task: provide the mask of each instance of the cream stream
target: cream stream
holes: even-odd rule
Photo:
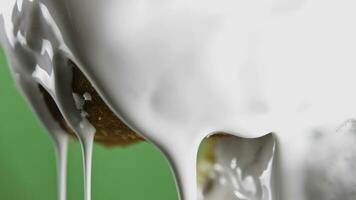
[[[90,200],[90,173],[93,127],[76,109],[71,90],[71,71],[67,64],[70,59],[82,70],[108,105],[127,125],[157,146],[170,162],[175,176],[181,200],[193,200],[197,197],[195,164],[198,145],[203,138],[215,132],[222,131],[244,138],[256,138],[273,132],[280,150],[281,179],[284,188],[278,188],[280,195],[271,199],[305,200],[303,170],[309,150],[309,143],[318,129],[335,130],[346,121],[355,117],[356,96],[354,92],[356,56],[356,29],[354,25],[356,2],[351,0],[252,0],[248,1],[228,0],[101,0],[2,0],[0,4],[1,14],[1,40],[9,60],[14,78],[39,117],[56,141],[62,141],[64,136],[58,125],[48,113],[38,89],[38,84],[42,85],[52,96],[65,119],[78,136],[83,147],[86,183],[86,200]]]

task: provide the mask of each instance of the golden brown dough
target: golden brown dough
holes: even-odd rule
[[[204,139],[201,143],[199,149],[197,160],[197,181],[198,185],[205,185],[208,189],[210,184],[209,179],[209,172],[212,171],[214,163],[216,162],[214,151],[216,143],[219,138],[232,137],[231,135],[223,133],[217,133],[215,134],[210,136]]]
[[[95,141],[102,144],[106,146],[126,146],[144,140],[144,139],[135,133],[120,120],[111,110],[104,102],[88,80],[73,62],[69,61],[69,66],[71,66],[73,70],[73,80],[72,84],[73,92],[81,96],[82,96],[86,93],[90,94],[90,101],[85,101],[82,110],[86,112],[88,121],[96,128]],[[62,116],[57,106],[49,94],[40,86],[42,92],[43,92],[46,103],[51,113],[60,124],[63,129],[71,135],[74,136],[74,133],[69,127]]]

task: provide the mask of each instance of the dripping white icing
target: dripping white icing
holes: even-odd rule
[[[82,149],[83,153],[84,173],[84,200],[91,200],[91,176],[92,160],[92,156],[93,144],[94,136],[95,132],[84,132],[85,134],[89,134],[88,136],[84,137],[85,138],[81,140]]]
[[[67,166],[67,151],[68,141],[67,136],[62,133],[61,134],[65,135],[63,136],[58,136],[58,138],[63,137],[63,138],[56,142],[55,146],[57,162],[57,182],[58,200],[66,200],[66,186]]]
[[[76,132],[83,146],[86,180],[86,200],[90,199],[90,159],[93,134],[95,130],[76,107],[70,86],[71,74],[66,64],[68,59],[73,60],[91,81],[106,102],[118,116],[132,128],[159,147],[172,164],[182,200],[192,200],[196,198],[195,175],[195,162],[197,147],[202,138],[215,131],[224,131],[241,137],[254,138],[274,132],[281,150],[282,180],[284,184],[283,194],[287,200],[304,200],[303,168],[308,151],[307,145],[315,130],[322,128],[335,129],[348,119],[355,117],[354,103],[356,96],[352,91],[356,82],[354,76],[356,60],[356,30],[353,26],[355,3],[350,0],[273,0],[262,1],[210,0],[172,0],[164,1],[142,0],[108,0],[100,3],[96,0],[30,0],[17,1],[1,0],[1,40],[12,67],[13,75],[37,114],[55,138],[62,134],[40,99],[37,84],[41,84],[53,97],[67,122]]]
[[[34,1],[16,1],[16,6],[12,6],[14,1],[5,1],[1,7],[2,21],[1,37],[7,56],[14,59],[10,59],[11,69],[19,88],[24,94],[33,109],[50,133],[55,143],[57,157],[58,185],[58,200],[66,200],[66,166],[67,136],[58,123],[51,115],[39,88],[39,84],[50,94],[60,110],[64,118],[77,135],[82,146],[84,170],[84,192],[85,200],[91,200],[91,179],[92,147],[95,130],[83,115],[81,107],[76,104],[71,88],[71,73],[69,67],[67,67],[67,61],[72,55],[67,46],[62,35],[59,26],[48,9],[46,2]],[[51,6],[61,9],[65,8],[52,2]]]

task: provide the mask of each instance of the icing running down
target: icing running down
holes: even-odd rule
[[[352,188],[355,179],[350,166],[355,157],[355,132],[353,128],[356,115],[356,95],[353,91],[356,84],[356,29],[354,25],[356,2],[351,0],[252,0],[248,1],[230,0],[104,0],[0,0],[0,39],[9,61],[14,79],[40,120],[52,135],[57,148],[60,200],[65,200],[65,161],[67,136],[47,109],[38,85],[42,86],[52,97],[64,118],[77,135],[82,145],[85,170],[85,200],[91,200],[90,178],[92,145],[95,129],[78,109],[71,88],[72,72],[68,65],[69,60],[78,66],[114,113],[131,128],[158,147],[170,162],[181,200],[195,200],[198,195],[196,184],[196,156],[198,147],[203,138],[216,132],[223,132],[243,138],[258,138],[273,133],[273,149],[270,142],[242,142],[245,146],[240,148],[252,152],[262,149],[263,153],[230,153],[235,151],[229,141],[216,147],[217,162],[222,163],[225,174],[229,172],[226,159],[236,160],[233,176],[239,187],[250,184],[265,169],[270,172],[277,171],[280,176],[269,179],[283,183],[283,187],[274,185],[272,196],[264,196],[260,188],[257,196],[235,196],[230,199],[274,199],[300,200],[323,199],[331,192],[338,199],[354,199]],[[274,149],[278,149],[279,154],[272,158],[279,168],[273,169],[260,167],[266,164],[265,160],[255,163],[257,171],[251,172],[251,176],[244,176],[247,172],[237,170],[248,170],[244,164],[250,156],[274,156]],[[318,157],[319,162],[315,162],[312,157]],[[239,139],[235,145],[242,144]]]

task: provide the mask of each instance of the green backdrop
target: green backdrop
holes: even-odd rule
[[[50,138],[41,126],[17,91],[10,76],[3,51],[0,50],[0,200],[56,200],[56,178],[54,150]],[[92,188],[93,200],[177,200],[177,194],[172,176],[166,161],[152,145],[145,143],[141,143],[127,148],[113,148],[109,149],[98,145],[94,146]],[[75,141],[71,141],[69,148],[68,175],[68,200],[78,200],[83,199],[83,191],[81,153],[79,144]]]

